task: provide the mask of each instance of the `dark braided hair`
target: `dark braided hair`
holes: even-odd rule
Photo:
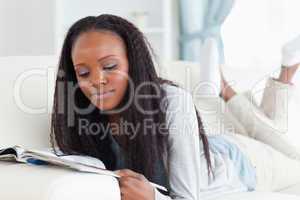
[[[151,55],[150,46],[142,33],[131,23],[117,16],[104,14],[96,17],[92,16],[86,17],[76,22],[69,30],[66,36],[61,53],[54,97],[54,104],[51,125],[51,140],[52,146],[55,150],[56,145],[64,154],[82,154],[92,156],[101,159],[105,164],[107,168],[113,170],[116,163],[114,155],[110,148],[110,142],[108,137],[99,137],[99,135],[87,134],[79,134],[78,119],[85,119],[91,122],[99,122],[105,125],[108,125],[108,116],[95,109],[90,113],[85,115],[75,112],[73,106],[70,102],[70,97],[66,96],[69,83],[77,84],[77,81],[71,57],[71,53],[73,45],[77,38],[82,34],[91,31],[109,31],[119,36],[124,42],[126,46],[129,68],[129,76],[132,80],[135,87],[145,82],[150,82],[154,85],[160,88],[161,97],[152,99],[140,99],[139,103],[144,110],[154,110],[160,107],[160,103],[166,94],[161,85],[165,83],[173,84],[169,81],[159,78],[155,70],[154,64]],[[136,137],[127,140],[127,146],[128,158],[127,163],[130,169],[143,174],[150,180],[152,179],[155,160],[166,160],[168,157],[167,149],[168,143],[168,129],[162,131],[158,126],[153,134],[145,129],[141,128]],[[166,122],[166,113],[159,109],[156,113],[147,115],[138,111],[134,104],[120,114],[123,120],[133,124],[142,124],[147,119],[152,119],[151,123],[158,124],[162,124]],[[208,167],[211,168],[208,143],[199,115],[197,113],[200,137],[204,145],[204,149]],[[85,108],[89,106],[90,102],[81,90],[75,91],[74,102],[79,108]],[[143,94],[152,95],[157,93],[153,87],[143,87]],[[121,104],[128,102],[130,91],[129,87]],[[74,124],[70,124],[70,112],[74,113]],[[168,171],[165,164],[165,170]]]

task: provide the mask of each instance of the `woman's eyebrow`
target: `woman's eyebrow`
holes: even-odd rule
[[[99,59],[98,58],[98,62],[102,62],[101,61],[110,57],[116,56],[112,54],[113,55],[108,55],[103,57]]]
[[[108,55],[103,57],[99,59],[98,58],[98,62],[102,62],[101,61],[110,57],[116,56],[114,55]],[[73,65],[75,66],[73,67],[77,67],[81,65],[87,65],[84,63],[78,63]]]

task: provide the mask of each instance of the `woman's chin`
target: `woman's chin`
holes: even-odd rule
[[[107,102],[92,102],[99,110],[107,112],[112,111],[117,108],[116,107],[113,103],[112,105],[110,102],[105,103]]]

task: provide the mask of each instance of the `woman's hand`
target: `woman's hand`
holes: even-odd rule
[[[128,169],[123,169],[125,170],[119,170],[114,172],[120,176],[119,181],[120,188],[121,192],[121,199],[124,200],[155,200],[155,192],[153,187],[147,179],[141,174],[139,174]]]

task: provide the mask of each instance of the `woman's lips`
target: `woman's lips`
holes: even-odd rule
[[[109,91],[100,93],[96,93],[92,94],[92,97],[96,99],[97,100],[101,100],[107,98],[108,98],[114,95],[115,90],[111,90]]]

